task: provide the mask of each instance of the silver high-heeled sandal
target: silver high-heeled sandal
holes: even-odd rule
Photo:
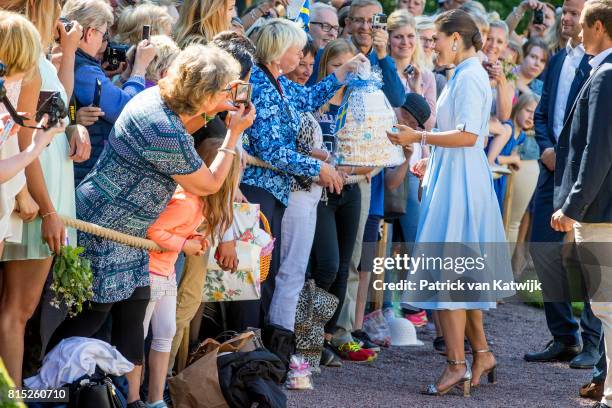
[[[462,378],[461,378],[444,389],[440,389],[436,384],[429,384],[423,392],[423,394],[428,395],[434,395],[439,396],[443,395],[447,393],[453,388],[458,386],[462,386],[463,392],[464,397],[469,397],[471,390],[471,382],[472,376],[471,367],[467,364],[465,360],[447,360],[448,365],[466,365],[466,371]]]

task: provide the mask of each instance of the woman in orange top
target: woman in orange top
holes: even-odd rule
[[[149,261],[151,296],[146,312],[143,324],[146,338],[150,322],[152,324],[153,336],[149,358],[149,378],[148,407],[165,407],[163,400],[163,391],[167,372],[172,341],[176,330],[176,307],[177,285],[174,265],[181,250],[187,255],[203,256],[209,246],[209,237],[213,242],[220,233],[227,230],[233,221],[232,203],[240,172],[240,159],[235,155],[232,167],[220,190],[213,195],[201,197],[185,191],[179,186],[165,209],[148,230],[147,236],[167,251],[149,253]],[[222,147],[223,139],[211,138],[203,141],[197,149],[198,153],[208,166],[212,166],[218,149]]]

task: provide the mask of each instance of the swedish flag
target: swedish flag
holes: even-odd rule
[[[300,13],[298,17],[298,21],[301,21],[303,25],[305,31],[308,32],[309,28],[310,10],[310,0],[305,0],[300,10]]]

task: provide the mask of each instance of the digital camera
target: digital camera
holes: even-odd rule
[[[372,19],[372,28],[375,29],[386,29],[387,25],[387,15],[386,15],[382,13],[378,13],[380,14],[375,14]]]
[[[127,61],[127,51],[129,50],[129,46],[127,45],[116,43],[109,43],[105,51],[102,63],[108,63],[106,70],[110,71],[114,71],[118,69],[121,63]]]

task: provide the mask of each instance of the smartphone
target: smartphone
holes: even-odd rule
[[[250,104],[252,92],[252,85],[249,83],[241,83],[234,88],[234,92],[232,96],[233,102],[235,105],[242,104],[246,106]]]
[[[382,13],[378,13],[380,14],[375,14],[372,19],[372,29],[386,29],[387,25],[387,15],[386,15]]]
[[[150,35],[151,27],[150,25],[144,25],[143,28],[142,36],[142,40],[148,40],[150,39]]]
[[[101,81],[100,79],[96,79],[96,80],[93,99],[92,106],[94,107],[98,107],[100,106],[100,102],[102,86]]]
[[[533,24],[543,24],[544,22],[544,13],[542,9],[538,9],[533,11]]]
[[[412,64],[408,64],[410,65],[407,65],[403,72],[408,76],[410,76],[414,75],[415,70],[413,65]]]

